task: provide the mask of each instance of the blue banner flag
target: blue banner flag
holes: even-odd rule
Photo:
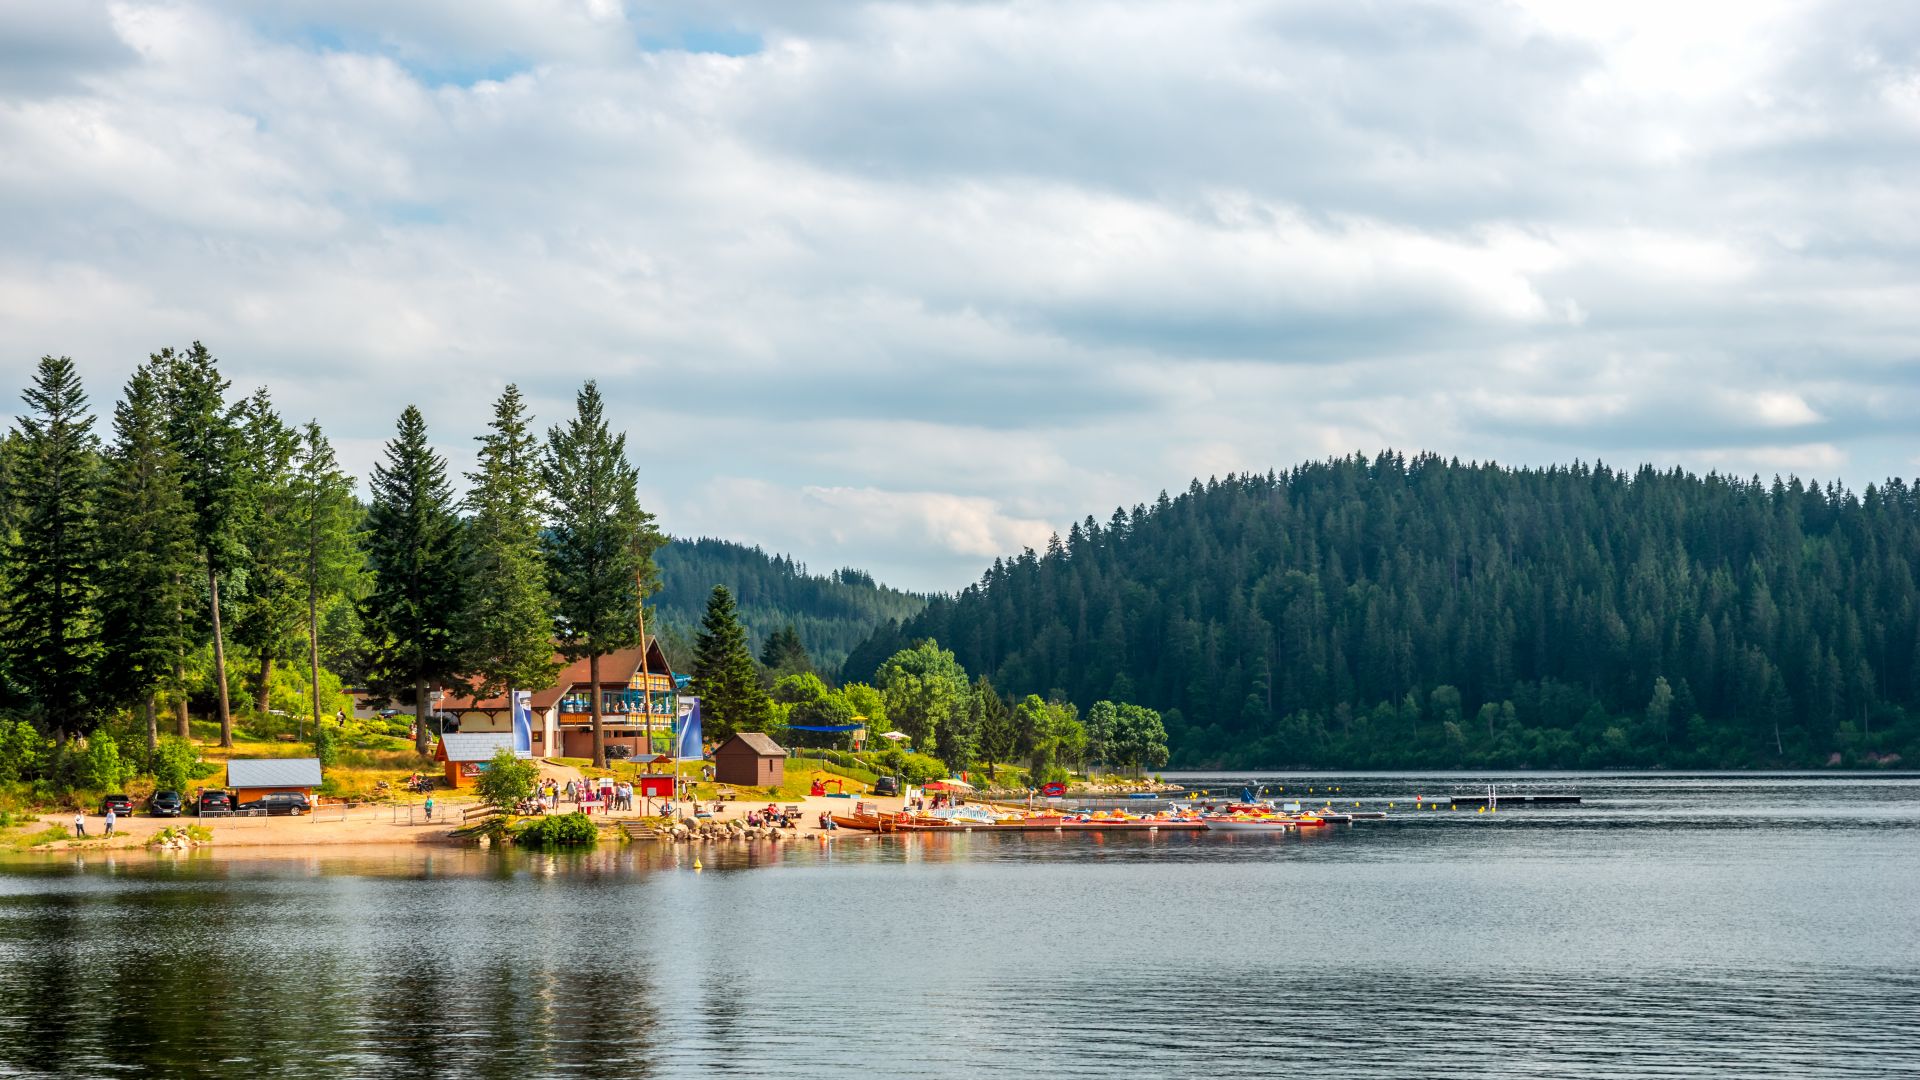
[[[513,747],[517,756],[532,757],[530,691],[510,691],[512,703],[511,709],[513,736]]]
[[[679,760],[700,760],[703,756],[701,718],[698,698],[683,695],[679,697],[678,712],[674,727],[674,756]]]

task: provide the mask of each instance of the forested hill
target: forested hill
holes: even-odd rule
[[[655,555],[663,589],[649,600],[659,622],[658,630],[678,671],[691,671],[691,645],[714,585],[726,585],[733,593],[756,654],[768,635],[792,624],[819,671],[837,672],[851,648],[887,621],[909,618],[924,608],[926,597],[879,585],[864,570],[842,569],[825,576],[815,576],[788,557],[724,540],[702,538],[692,540],[674,539]]]
[[[1594,466],[1518,469],[1391,454],[1307,464],[1284,474],[1229,476],[1098,522],[1090,517],[1046,550],[996,562],[980,582],[861,646],[848,671],[895,641],[933,636],[1004,693],[1060,691],[1083,707],[1097,698],[1135,701],[1165,711],[1175,766],[1714,766],[1885,764],[1889,753],[1920,761],[1920,612],[1913,572],[1920,557],[1920,489],[1895,480],[1857,494],[1833,487]]]

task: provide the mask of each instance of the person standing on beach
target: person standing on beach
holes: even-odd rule
[[[104,835],[110,837],[114,835],[117,816],[115,810],[109,806],[105,816],[105,824]]]
[[[430,794],[425,801],[424,806],[426,820],[430,823],[432,821],[434,805],[434,799]]]
[[[84,810],[76,813],[74,819],[74,831],[76,838],[85,837],[86,835]]]

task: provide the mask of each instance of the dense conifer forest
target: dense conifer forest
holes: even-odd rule
[[[1833,485],[1582,465],[1528,470],[1393,453],[1310,463],[1281,474],[1230,476],[1075,526],[1045,550],[996,561],[979,583],[896,625],[884,625],[848,657],[848,677],[871,678],[873,661],[910,640],[933,637],[1005,693],[1136,701],[1164,712],[1175,766],[1458,767],[1751,767],[1891,764],[1920,750],[1920,612],[1913,573],[1920,554],[1920,489],[1896,479],[1855,493]]]
[[[661,589],[649,602],[676,671],[691,671],[694,635],[701,623],[713,586],[722,584],[730,591],[754,652],[758,653],[768,637],[792,626],[815,666],[826,673],[839,670],[850,651],[880,624],[911,617],[925,607],[926,597],[877,584],[865,570],[843,569],[817,576],[789,557],[721,539],[673,539],[656,554]],[[871,679],[871,666],[853,681]]]

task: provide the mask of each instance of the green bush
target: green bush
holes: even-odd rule
[[[900,776],[903,782],[917,785],[948,776],[948,769],[940,759],[927,755],[894,749],[889,749],[873,756],[879,772]]]
[[[156,789],[183,792],[189,788],[193,779],[198,775],[198,767],[201,763],[197,750],[191,742],[176,735],[162,736],[154,758],[153,771]]]
[[[520,759],[510,750],[503,747],[495,753],[477,779],[475,787],[483,802],[503,812],[512,812],[520,802],[531,795],[538,777],[538,767],[530,761]]]
[[[537,847],[590,846],[598,841],[598,829],[587,815],[577,812],[536,818],[519,829],[515,835],[516,842],[524,846]]]
[[[0,719],[0,784],[9,784],[40,779],[49,754],[50,742],[27,720],[8,721]]]
[[[78,765],[76,786],[107,792],[116,792],[121,790],[132,773],[132,767],[122,759],[117,744],[111,736],[100,731],[89,737],[86,750]]]
[[[316,729],[314,733],[315,754],[323,768],[335,765],[339,757],[339,750],[337,738],[324,720]]]

